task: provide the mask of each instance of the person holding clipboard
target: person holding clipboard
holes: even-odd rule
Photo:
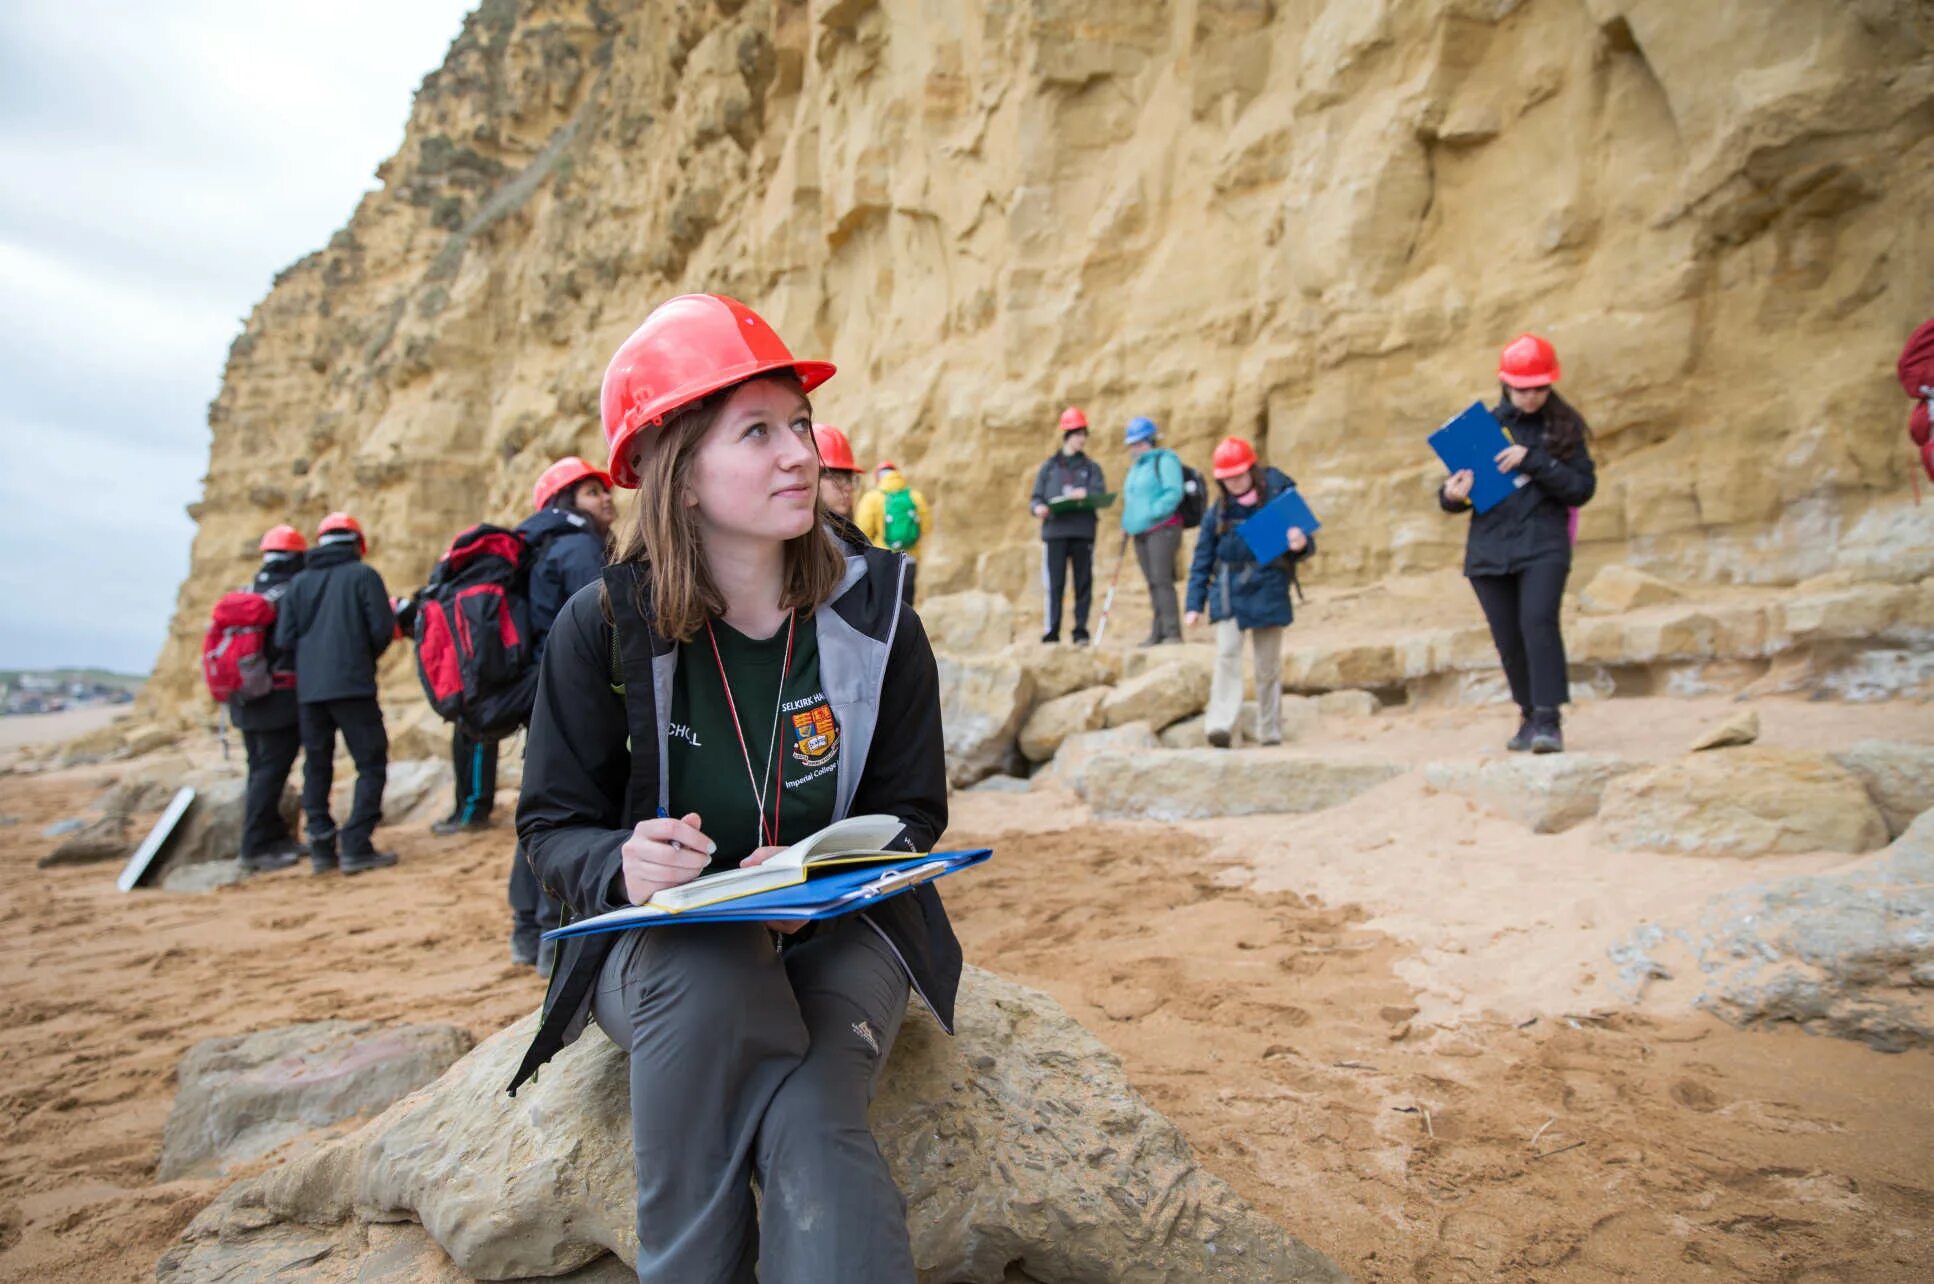
[[[1232,436],[1224,439],[1213,452],[1212,463],[1219,494],[1201,523],[1188,581],[1185,622],[1193,627],[1206,609],[1216,628],[1216,658],[1205,724],[1206,739],[1213,747],[1228,748],[1232,742],[1243,694],[1242,660],[1243,636],[1249,636],[1258,707],[1257,739],[1264,745],[1281,744],[1282,632],[1293,620],[1290,592],[1294,565],[1315,552],[1315,540],[1298,527],[1288,529],[1285,552],[1263,563],[1240,534],[1241,526],[1283,492],[1294,488],[1294,481],[1276,469],[1263,466],[1248,442]]]
[[[1595,470],[1588,448],[1590,432],[1582,416],[1555,391],[1561,368],[1553,345],[1538,335],[1524,334],[1511,341],[1501,353],[1498,371],[1503,393],[1493,413],[1510,441],[1491,461],[1500,475],[1514,475],[1516,489],[1483,512],[1474,512],[1470,496],[1477,477],[1472,469],[1457,470],[1440,486],[1439,503],[1448,514],[1472,513],[1463,568],[1484,613],[1521,718],[1518,731],[1507,744],[1509,751],[1563,752],[1560,710],[1568,695],[1567,665],[1560,625],[1560,604],[1572,561],[1571,511],[1588,503],[1595,491]]]
[[[560,614],[543,655],[516,822],[536,876],[577,919],[639,903],[708,872],[758,864],[847,815],[889,815],[903,826],[886,849],[930,852],[947,824],[947,790],[936,662],[917,615],[902,600],[903,556],[836,533],[821,499],[809,393],[835,373],[829,363],[797,360],[756,312],[724,296],[686,295],[661,304],[620,347],[605,373],[600,404],[615,485],[636,491],[601,583],[576,595]],[[510,1091],[592,1021],[630,1055],[629,1094],[637,1185],[638,1279],[678,1284],[763,1280],[769,1284],[915,1280],[903,1200],[869,1131],[867,1110],[913,990],[950,1030],[962,955],[932,883],[828,922],[705,923],[579,936],[563,941],[542,1021]]]

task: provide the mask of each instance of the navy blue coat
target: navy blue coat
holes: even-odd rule
[[[538,552],[529,577],[528,597],[535,654],[541,655],[544,644],[565,603],[581,588],[600,581],[605,561],[606,544],[586,517],[573,511],[547,507],[521,523],[517,529]]]
[[[1207,609],[1212,622],[1233,617],[1241,629],[1289,626],[1293,618],[1290,596],[1291,567],[1317,550],[1313,535],[1302,552],[1288,554],[1266,565],[1260,565],[1237,529],[1256,510],[1222,499],[1209,508],[1200,526],[1189,577],[1185,609],[1194,613]],[[1290,478],[1272,467],[1266,472],[1257,509],[1295,484]],[[1222,530],[1221,511],[1226,503],[1230,509],[1230,526]]]

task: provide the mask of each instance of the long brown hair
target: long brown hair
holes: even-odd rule
[[[711,394],[679,410],[649,437],[638,467],[638,497],[620,523],[614,564],[635,563],[646,567],[650,602],[634,602],[663,636],[679,642],[689,642],[709,619],[724,616],[727,604],[708,571],[695,507],[681,501],[689,488],[693,456],[738,384]],[[845,560],[826,529],[827,513],[815,490],[814,523],[807,532],[784,543],[781,607],[809,612],[830,597],[845,574]],[[789,374],[761,376],[778,379],[799,391],[797,378]]]

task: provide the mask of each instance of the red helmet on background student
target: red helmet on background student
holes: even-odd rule
[[[367,541],[362,528],[357,520],[346,512],[338,511],[327,515],[318,526],[318,543],[331,534],[345,532],[353,533],[356,537],[359,553],[367,552]]]
[[[668,416],[709,394],[759,376],[783,371],[794,374],[808,394],[836,373],[831,363],[797,360],[770,326],[742,302],[719,295],[695,294],[676,297],[658,306],[618,348],[606,369],[601,389],[602,426],[609,449],[609,473],[618,487],[635,488],[638,482],[630,457],[643,432],[662,425]]]
[[[1216,446],[1212,458],[1213,475],[1219,480],[1227,480],[1249,471],[1257,464],[1258,458],[1252,447],[1243,439],[1232,436],[1226,438]]]
[[[859,469],[854,458],[850,442],[842,430],[830,424],[813,424],[813,433],[822,466],[829,470],[858,473]]]
[[[612,480],[609,474],[576,456],[568,456],[553,463],[541,474],[533,489],[533,510],[542,510],[559,494],[586,480],[595,479],[610,487]]]
[[[272,528],[263,535],[257,549],[264,553],[273,552],[297,553],[307,551],[307,541],[295,527],[282,523]]]
[[[1500,356],[1498,375],[1501,381],[1511,388],[1527,389],[1552,385],[1560,378],[1561,368],[1554,346],[1542,337],[1528,333],[1519,336],[1506,345]]]
[[[1089,424],[1084,412],[1078,407],[1070,406],[1062,412],[1059,421],[1059,428],[1062,433],[1089,429]]]

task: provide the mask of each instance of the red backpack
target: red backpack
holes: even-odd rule
[[[527,723],[534,699],[536,674],[529,622],[528,581],[533,549],[518,531],[480,523],[460,533],[440,559],[417,602],[414,632],[419,678],[433,708],[444,719],[460,723],[473,738],[494,741]]]
[[[1922,467],[1934,480],[1934,441],[1931,437],[1930,411],[1934,411],[1934,319],[1930,319],[1913,332],[1903,349],[1897,367],[1897,373],[1902,389],[1916,404],[1909,421],[1909,434],[1919,454]]]
[[[291,689],[294,684],[294,673],[272,673],[266,653],[267,638],[276,620],[277,608],[273,601],[259,593],[245,590],[226,593],[215,604],[202,647],[202,670],[210,695],[220,704],[239,696],[244,700],[258,699],[276,689]]]

